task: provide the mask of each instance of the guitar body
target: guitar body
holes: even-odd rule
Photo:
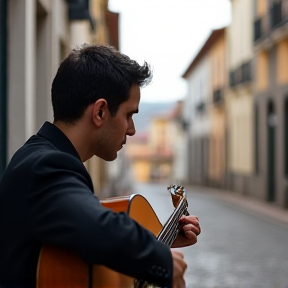
[[[134,288],[134,278],[124,275],[107,268],[104,266],[94,265],[92,269],[92,285],[89,286],[90,281],[89,274],[89,268],[81,258],[77,254],[72,251],[64,250],[63,249],[49,246],[44,246],[41,251],[38,264],[37,279],[37,288],[49,288],[53,287],[58,288],[86,288],[90,287],[97,288]],[[157,237],[163,227],[153,209],[147,200],[142,196],[137,194],[135,195],[109,198],[100,202],[102,205],[116,212],[126,212],[129,216],[151,232]]]

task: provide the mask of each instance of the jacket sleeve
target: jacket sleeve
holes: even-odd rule
[[[39,157],[32,167],[28,200],[31,232],[35,240],[47,245],[55,245],[74,249],[87,263],[104,265],[116,271],[139,279],[143,279],[167,287],[172,287],[172,257],[169,247],[157,241],[153,234],[138,224],[125,213],[115,213],[102,206],[89,187],[90,178],[83,164],[77,158],[65,153],[53,151]]]

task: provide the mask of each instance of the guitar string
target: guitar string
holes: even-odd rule
[[[183,200],[177,208],[172,218],[172,220],[163,232],[164,232],[162,237],[162,241],[166,244],[170,244],[175,233],[176,232],[177,233],[178,220],[180,217],[181,213],[183,209],[181,209],[183,205]],[[174,233],[171,233],[171,231],[174,232]]]
[[[187,211],[186,207],[187,209],[188,204],[185,197],[182,197],[175,210],[173,214],[171,215],[170,219],[168,219],[166,227],[160,236],[162,242],[170,246],[172,245],[176,238],[179,231],[179,219],[183,213],[182,211],[185,210]],[[178,188],[180,187],[179,185]]]
[[[172,245],[172,241],[175,241],[172,239],[176,237],[174,236],[178,234],[179,226],[178,219],[180,218],[181,212],[182,209],[179,209],[175,215],[173,220],[171,224],[167,227],[166,232],[164,235],[163,239],[164,243],[169,245],[170,246]]]
[[[170,238],[168,233],[167,245],[168,243],[170,247],[171,246],[175,240],[178,234],[180,226],[179,223],[179,219],[184,213],[187,207],[186,203],[185,201],[183,207],[180,207],[181,209],[180,208],[177,214],[177,217],[175,217],[173,225],[175,227],[172,227],[174,231],[174,233],[170,234]],[[176,225],[176,230],[175,228]]]
[[[183,214],[185,207],[184,205],[182,209],[179,209],[179,212],[177,213],[177,217],[175,216],[174,222],[172,227],[169,229],[171,229],[173,233],[168,234],[168,238],[166,239],[166,243],[170,246],[172,245],[176,238],[178,234],[180,226],[178,221],[179,219]]]
[[[168,219],[167,223],[161,232],[161,233],[158,238],[160,241],[166,244],[167,242],[167,233],[170,233],[171,229],[171,227],[175,222],[176,217],[178,216],[178,211],[180,210],[180,206],[181,206],[180,204],[171,216],[170,219]]]
[[[170,246],[171,246],[176,238],[179,230],[179,218],[183,215],[190,215],[189,214],[187,210],[186,211],[187,205],[186,199],[182,199],[181,201],[168,221],[168,225],[163,229],[159,238],[157,239],[166,244]],[[173,232],[175,233],[170,233]]]

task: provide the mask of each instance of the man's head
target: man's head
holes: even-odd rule
[[[108,161],[112,161],[117,157],[117,153],[126,142],[126,138],[135,134],[135,130],[134,123],[132,118],[133,114],[138,112],[138,107],[140,99],[140,88],[149,83],[152,77],[152,73],[149,66],[146,61],[142,67],[135,61],[117,51],[109,46],[94,46],[86,45],[76,49],[75,48],[61,64],[52,84],[52,103],[54,114],[54,124],[65,133],[77,150],[82,161],[85,161],[94,155]]]
[[[127,101],[131,87],[134,85],[141,87],[150,82],[152,75],[149,65],[145,62],[142,67],[135,61],[117,51],[113,47],[107,46],[96,46],[86,44],[73,50],[61,64],[53,81],[51,90],[52,94],[52,103],[54,115],[54,121],[60,121],[69,124],[73,124],[82,117],[86,108],[91,104],[101,98],[106,99],[111,116],[115,115],[121,103]]]

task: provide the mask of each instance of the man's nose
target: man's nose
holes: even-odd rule
[[[127,134],[128,136],[132,136],[136,133],[135,124],[134,126],[134,121],[132,120],[128,127],[126,135]]]

